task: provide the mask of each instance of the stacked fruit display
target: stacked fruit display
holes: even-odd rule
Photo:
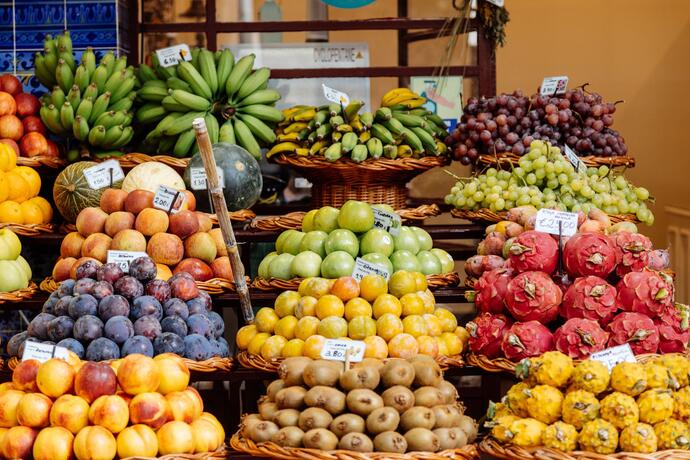
[[[433,452],[461,448],[474,441],[477,435],[476,421],[464,414],[464,408],[457,400],[459,396],[454,385],[445,380],[438,365],[427,357],[419,356],[409,360],[391,359],[384,364],[378,360],[365,360],[344,371],[341,362],[300,358],[291,358],[284,361],[279,370],[280,378],[269,385],[266,397],[259,403],[259,414],[248,415],[243,421],[243,435],[256,443],[271,442],[283,447],[297,448],[302,447],[328,451],[340,449],[358,452],[386,452],[400,454],[407,452]]]
[[[393,208],[386,205],[370,205],[364,202],[349,200],[339,209],[329,206],[307,212],[302,222],[302,231],[286,230],[276,239],[276,251],[265,256],[258,268],[259,277],[265,279],[274,278],[287,280],[292,278],[321,276],[332,279],[351,274],[358,256],[370,263],[384,266],[389,273],[399,270],[421,272],[427,275],[442,274],[453,272],[454,262],[451,256],[443,250],[432,248],[432,239],[426,231],[420,228],[403,226],[389,231],[376,227],[373,207],[394,214]],[[397,229],[397,235],[391,235]]]
[[[114,263],[101,264],[92,260],[83,263],[76,270],[76,280],[65,280],[43,305],[42,312],[31,321],[27,330],[14,336],[8,343],[8,353],[13,356],[22,356],[26,341],[36,341],[53,343],[71,350],[79,357],[94,361],[110,360],[136,353],[152,356],[164,353],[174,353],[192,360],[201,361],[217,356],[224,358],[229,356],[228,344],[223,337],[224,321],[219,314],[211,310],[212,302],[209,295],[198,289],[193,278],[187,273],[176,274],[167,281],[156,278],[157,271],[155,262],[147,256],[132,260],[127,273]]]
[[[9,292],[27,288],[31,280],[32,274],[31,268],[27,261],[20,255],[22,247],[21,242],[14,232],[6,228],[0,229],[0,292]]]
[[[678,354],[663,355],[644,364],[629,362],[618,363],[611,371],[600,361],[586,360],[574,366],[570,358],[558,352],[549,352],[540,357],[529,361],[524,381],[513,386],[506,395],[503,402],[492,406],[489,412],[492,438],[500,443],[529,448],[541,446],[565,452],[579,450],[606,455],[616,452],[647,453],[670,449],[690,449],[690,431],[687,423],[690,416],[690,390],[687,371],[690,362],[685,356]]]
[[[41,178],[36,170],[27,166],[16,166],[17,156],[10,146],[0,143],[0,224],[46,224],[51,222],[53,214],[51,204],[44,198],[38,196],[41,186]]]
[[[467,331],[457,325],[457,320],[451,312],[441,307],[436,307],[433,295],[426,287],[426,278],[420,273],[397,271],[388,283],[379,275],[365,275],[359,283],[353,277],[343,277],[333,281],[320,278],[309,278],[302,281],[298,291],[285,291],[278,296],[273,308],[264,307],[257,312],[254,324],[242,327],[235,336],[238,347],[252,355],[259,355],[267,360],[282,357],[307,356],[315,359],[319,358],[326,339],[346,338],[365,341],[365,357],[382,359],[389,357],[410,358],[422,353],[431,357],[457,355],[463,351],[467,338]]]
[[[137,110],[136,117],[139,122],[153,127],[146,137],[144,143],[144,150],[184,157],[196,151],[195,136],[191,122],[196,118],[204,116],[212,144],[220,141],[242,146],[257,159],[261,158],[261,144],[269,147],[275,140],[273,125],[283,119],[282,112],[273,106],[281,97],[276,90],[267,88],[270,69],[264,66],[253,71],[255,55],[249,54],[235,61],[233,54],[228,48],[214,53],[204,48],[194,48],[191,53],[191,62],[183,60],[176,65],[165,67],[159,63],[155,53],[151,55],[155,70],[145,64],[139,67],[138,76],[142,83],[137,97],[145,103]]]
[[[75,361],[71,363],[55,358],[42,363],[32,359],[21,362],[14,370],[11,383],[3,383],[0,392],[0,452],[3,458],[32,458],[36,460],[103,459],[134,457],[154,457],[158,455],[203,453],[215,451],[224,445],[225,432],[218,420],[211,414],[203,411],[203,400],[195,389],[189,386],[190,371],[179,357],[167,354],[152,359],[135,353],[111,365],[100,363]]]
[[[135,86],[137,82],[133,67],[127,65],[127,56],[116,57],[112,51],[105,53],[97,64],[95,52],[90,48],[84,51],[79,64],[75,63],[69,31],[65,31],[54,39],[49,33],[44,40],[44,53],[37,52],[35,56],[35,70],[38,80],[52,91],[43,96],[40,115],[43,122],[51,132],[69,138],[73,138],[99,155],[108,155],[118,154],[117,150],[126,146],[135,134],[131,124],[133,117],[131,111],[136,95]],[[75,160],[80,157],[79,151],[75,149],[69,152],[68,159]]]
[[[358,112],[364,105],[363,101],[352,101],[345,106],[335,103],[320,107],[298,106],[283,111],[285,119],[278,127],[276,139],[277,143],[268,153],[268,157],[281,153],[303,156],[321,156],[330,162],[345,157],[360,163],[368,158],[376,159],[382,157],[392,159],[446,154],[446,147],[442,141],[447,134],[445,122],[437,115],[422,107],[427,100],[406,88],[397,88],[384,95],[381,107],[374,112]]]
[[[617,174],[608,167],[590,168],[579,172],[561,153],[560,149],[546,142],[538,140],[530,142],[528,151],[519,161],[519,165],[508,171],[489,168],[486,172],[475,177],[460,179],[445,198],[446,203],[462,210],[488,209],[495,212],[506,211],[514,207],[531,204],[539,208],[559,209],[576,212],[581,211],[587,212],[598,207],[609,215],[632,214],[640,221],[652,226],[655,218],[646,203],[650,200],[649,191],[642,187],[635,187],[621,174]]]

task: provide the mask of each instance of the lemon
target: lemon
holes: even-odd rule
[[[383,294],[377,298],[374,302],[373,307],[373,314],[375,318],[379,318],[385,314],[389,313],[399,317],[402,313],[402,306],[400,302],[396,297],[391,294]]]
[[[396,335],[403,332],[403,324],[399,317],[391,313],[387,313],[379,317],[376,321],[377,335],[383,338],[387,342]]]
[[[304,341],[297,338],[295,338],[290,340],[284,345],[282,349],[281,356],[286,358],[289,357],[297,357],[303,355]]]
[[[245,350],[248,346],[251,341],[258,332],[256,325],[252,324],[250,325],[246,325],[239,329],[236,335],[236,344],[241,350]]]
[[[439,319],[442,328],[442,332],[454,332],[457,327],[457,320],[454,314],[448,310],[444,308],[436,308],[433,313]]]
[[[328,294],[319,298],[315,307],[315,311],[316,315],[320,320],[330,316],[342,317],[344,313],[345,307],[343,301],[335,295]]]
[[[294,316],[290,315],[282,318],[276,323],[274,330],[274,334],[279,335],[289,340],[295,338],[295,330],[298,323],[298,319]]]
[[[463,349],[463,343],[460,337],[454,333],[444,332],[440,337],[446,345],[448,354],[449,356],[456,355],[462,353]]]
[[[361,316],[372,317],[372,308],[370,304],[364,299],[360,297],[355,297],[347,302],[345,305],[345,310],[344,314],[346,319],[350,322],[354,317]]]
[[[348,336],[355,340],[362,340],[367,337],[375,335],[377,330],[376,322],[369,316],[356,316],[348,323]]]
[[[247,350],[250,354],[259,355],[262,347],[264,343],[270,336],[270,334],[266,332],[257,332],[254,336],[250,341],[248,345]]]
[[[313,316],[306,316],[299,319],[295,328],[294,333],[295,337],[305,341],[310,337],[317,334],[317,330],[320,322],[319,319]]]
[[[265,340],[261,347],[260,353],[263,358],[267,360],[276,358],[280,357],[283,348],[287,342],[287,339],[279,335],[275,335],[270,337]]]
[[[275,301],[274,305],[275,313],[281,318],[290,315],[294,315],[296,307],[301,297],[297,292],[293,291],[284,291],[278,295]]]
[[[264,307],[259,310],[256,315],[255,319],[255,323],[259,332],[273,332],[275,326],[279,320],[278,316],[273,309],[268,307]]]
[[[329,316],[321,320],[317,329],[318,334],[331,339],[335,339],[348,336],[348,323],[344,318],[337,316]]]
[[[411,315],[406,317],[402,320],[403,328],[404,333],[412,335],[414,337],[418,337],[424,335],[428,335],[427,326],[426,322],[422,316],[418,315]]]

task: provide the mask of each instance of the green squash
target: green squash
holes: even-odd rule
[[[67,222],[74,223],[80,211],[87,207],[99,207],[101,195],[106,188],[95,190],[90,188],[83,172],[86,169],[99,164],[91,161],[81,161],[69,165],[62,171],[58,175],[54,183],[53,190],[53,196],[56,207],[60,213]],[[114,183],[112,188],[120,188],[122,183],[121,180]]]

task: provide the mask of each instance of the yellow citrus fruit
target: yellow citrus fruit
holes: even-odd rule
[[[433,313],[439,320],[442,328],[442,332],[454,332],[457,327],[457,320],[454,314],[448,310],[440,307],[435,309]]]
[[[427,327],[427,335],[434,337],[441,335],[443,331],[441,321],[435,315],[431,314],[422,315],[426,323]]]
[[[281,356],[286,358],[289,357],[297,357],[303,355],[304,341],[297,338],[295,338],[288,341],[283,347],[281,354]]]
[[[256,325],[252,324],[250,325],[246,325],[239,329],[236,335],[236,343],[238,347],[242,350],[246,350],[250,342],[258,332]]]
[[[358,316],[363,316],[372,317],[372,307],[369,302],[364,299],[360,297],[351,298],[345,305],[344,317],[349,321]]]
[[[41,180],[40,176],[36,170],[30,167],[26,166],[18,166],[12,171],[23,177],[29,186],[29,198],[37,196],[40,190],[41,184]]]
[[[362,340],[367,337],[376,335],[377,328],[375,320],[369,316],[356,316],[348,324],[348,336],[355,340]]]
[[[390,313],[394,315],[399,317],[402,313],[402,306],[400,302],[396,297],[391,294],[384,294],[375,299],[373,306],[373,314],[376,319],[387,313]]]
[[[436,305],[435,299],[432,292],[428,289],[424,291],[417,291],[417,295],[422,298],[425,308],[425,313],[433,313]]]
[[[279,335],[275,335],[270,337],[265,340],[261,347],[260,353],[263,358],[267,360],[276,358],[280,357],[283,348],[287,342],[287,339]]]
[[[350,276],[345,276],[339,278],[335,281],[331,287],[330,293],[338,297],[345,302],[351,299],[359,296],[360,292],[360,288],[359,284],[356,279]]]
[[[299,301],[295,309],[295,316],[298,318],[309,316],[315,316],[315,309],[317,302],[317,298],[310,296],[303,296]]]
[[[273,332],[274,328],[280,318],[278,316],[273,309],[268,307],[260,308],[255,317],[255,323],[259,332]]]
[[[45,198],[41,197],[35,197],[27,201],[37,204],[40,208],[43,213],[43,223],[48,223],[52,220],[53,214],[53,210],[49,202]]]
[[[404,333],[412,335],[414,337],[418,337],[423,335],[427,335],[427,326],[426,322],[422,316],[418,315],[411,315],[406,317],[402,320]]]
[[[419,348],[419,353],[421,354],[428,355],[434,357],[438,356],[439,350],[438,344],[436,340],[432,337],[427,335],[417,337],[417,341]]]
[[[428,286],[426,277],[423,273],[417,272],[413,272],[413,275],[415,280],[416,286],[416,290],[418,291],[422,291],[426,290]]]
[[[261,349],[264,343],[270,336],[270,334],[266,332],[257,332],[254,336],[250,341],[248,345],[247,350],[250,354],[257,355],[261,354]]]
[[[275,301],[274,306],[275,313],[281,318],[290,315],[294,315],[296,307],[301,297],[297,292],[293,291],[284,291],[278,295]]]
[[[384,359],[388,356],[388,346],[385,340],[378,336],[373,335],[368,337],[363,340],[366,346],[364,356],[365,358],[369,358]]]
[[[335,339],[348,336],[348,326],[347,322],[344,318],[337,316],[329,316],[321,320],[317,329],[318,334],[331,339]]]
[[[17,155],[13,148],[8,145],[4,144],[0,144],[0,170],[6,172],[11,170],[15,168],[16,166]]]
[[[318,335],[314,335],[305,340],[303,351],[303,355],[310,358],[315,359],[321,359],[321,351],[324,345],[325,341],[325,337]]]
[[[8,188],[9,192],[8,196],[8,200],[15,201],[19,203],[31,198],[31,187],[21,174],[18,173],[13,170],[5,174],[5,177],[8,183]]]
[[[274,334],[279,335],[289,340],[295,338],[295,330],[298,323],[298,319],[294,316],[290,315],[282,318],[276,323],[274,330]]]
[[[9,196],[9,184],[5,176],[5,173],[0,171],[0,202],[7,200]]]
[[[319,298],[316,305],[315,310],[316,315],[320,320],[330,316],[342,317],[345,309],[343,301],[338,297],[330,293]]]
[[[0,223],[11,223],[24,224],[23,215],[19,203],[12,201],[7,201],[0,203]]]
[[[388,284],[388,292],[394,296],[399,298],[408,293],[416,292],[418,289],[416,288],[417,284],[413,273],[405,270],[399,270],[390,277]]]
[[[298,293],[302,296],[311,296],[317,298],[317,299],[326,294],[330,291],[331,283],[329,280],[322,278],[307,278],[301,282],[298,289]]]
[[[388,344],[388,348],[389,356],[398,358],[409,359],[417,355],[419,350],[419,346],[414,336],[402,332],[391,339]]]
[[[388,341],[396,335],[403,332],[403,324],[399,317],[391,313],[386,313],[379,317],[376,321],[377,335],[381,337],[386,341]]]
[[[468,343],[470,336],[469,332],[464,327],[460,326],[458,326],[454,331],[455,335],[456,335],[460,338],[463,345],[463,350],[465,349]]]
[[[20,205],[23,220],[24,224],[39,224],[43,223],[43,213],[40,207],[36,204],[29,201],[23,201]]]
[[[360,282],[360,296],[369,302],[373,302],[377,297],[388,292],[388,287],[385,278],[379,275],[370,274],[363,277]]]
[[[447,356],[449,355],[447,346],[445,341],[443,340],[441,336],[437,337],[434,337],[437,343],[438,347],[438,355],[441,356]]]
[[[294,331],[295,337],[306,341],[310,336],[318,334],[317,333],[318,326],[320,322],[319,319],[313,316],[306,316],[299,319],[296,326]]]
[[[449,356],[452,355],[456,355],[462,353],[463,349],[463,344],[460,338],[453,333],[445,332],[439,337],[445,342]]]
[[[409,293],[404,295],[399,299],[402,306],[402,316],[415,315],[422,315],[425,311],[425,307],[422,298],[415,293]]]

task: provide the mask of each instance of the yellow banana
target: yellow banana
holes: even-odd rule
[[[282,142],[273,146],[267,153],[266,157],[269,158],[279,153],[290,152],[294,152],[301,147],[297,144],[292,142]]]
[[[306,128],[308,124],[303,122],[295,122],[284,128],[283,132],[286,134],[289,134],[294,132],[298,133],[302,130]]]

